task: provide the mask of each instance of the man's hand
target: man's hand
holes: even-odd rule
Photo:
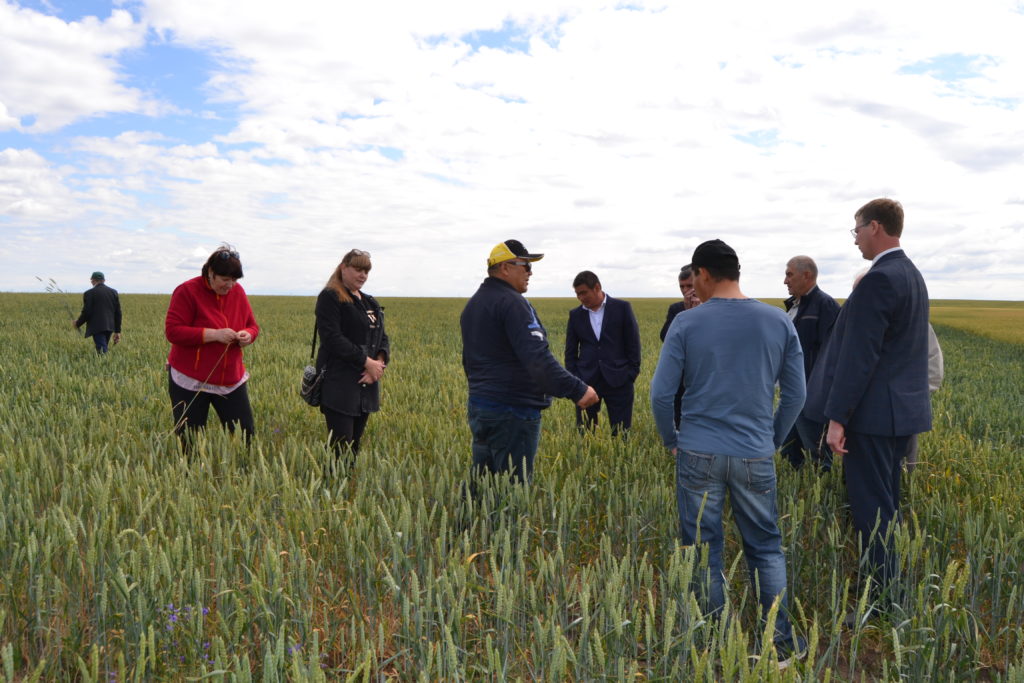
[[[846,438],[844,425],[830,419],[826,438],[826,442],[834,453],[843,454],[847,453],[845,446]]]
[[[121,333],[114,332],[112,336],[112,344],[115,345],[120,341],[121,337]]]
[[[240,346],[246,346],[252,343],[253,339],[251,333],[244,329],[237,332],[237,340]]]
[[[577,406],[583,409],[587,408],[597,403],[600,399],[593,387],[588,385],[585,394],[576,402]]]

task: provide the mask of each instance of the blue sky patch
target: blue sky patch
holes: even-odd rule
[[[163,192],[144,191],[120,188],[120,192],[134,197],[140,209],[151,208],[171,208],[172,204],[167,194]]]
[[[125,77],[122,84],[141,90],[151,98],[170,104],[182,110],[196,113],[211,109],[225,109],[222,102],[211,103],[209,99],[213,94],[206,85],[212,74],[221,68],[215,59],[209,54],[163,42],[150,42],[141,48],[124,52],[120,61]],[[150,33],[149,39],[154,41],[155,35]]]
[[[362,152],[371,151],[375,151],[391,161],[400,161],[404,159],[405,155],[404,151],[400,149],[388,146],[368,145],[357,145],[356,149]]]
[[[379,146],[375,149],[381,154],[392,161],[401,161],[405,155],[403,151],[393,147]]]
[[[229,113],[222,118],[172,114],[158,119],[140,114],[109,114],[104,116],[83,120],[53,132],[31,136],[36,146],[44,146],[48,141],[53,143],[75,137],[101,137],[112,138],[128,131],[151,132],[162,135],[163,139],[154,139],[146,143],[169,147],[184,144],[195,145],[209,142],[213,137],[229,133],[235,126],[235,122]]]
[[[92,16],[104,22],[115,9],[124,9],[132,12],[132,7],[121,5],[116,6],[111,0],[74,0],[74,2],[51,2],[47,0],[23,0],[16,3],[23,7],[34,10],[46,15],[55,16],[67,22],[80,21],[85,18]]]
[[[762,129],[740,134],[734,134],[733,137],[742,142],[761,148],[769,148],[777,146],[779,143],[777,129]]]
[[[455,178],[434,173],[422,173],[423,176],[443,183],[459,187],[467,187],[466,183]]]
[[[991,63],[991,58],[983,55],[968,55],[956,53],[937,56],[910,64],[899,69],[900,74],[925,74],[946,82],[953,82],[981,76],[981,69]]]
[[[461,40],[472,47],[475,51],[485,47],[510,52],[528,53],[531,35],[527,28],[510,21],[505,21],[500,29],[494,30],[480,30],[460,36]]]

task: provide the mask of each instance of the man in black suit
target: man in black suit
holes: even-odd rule
[[[663,341],[672,322],[680,312],[693,308],[701,303],[694,287],[692,267],[689,263],[681,268],[678,278],[679,289],[684,298],[681,301],[671,304],[668,309],[666,319],[660,332],[660,339]]]
[[[691,263],[681,267],[678,278],[678,283],[683,299],[670,305],[668,309],[666,319],[660,331],[660,338],[663,343],[667,333],[673,321],[679,313],[696,307],[701,303],[694,286],[694,280]],[[681,405],[682,397],[685,391],[685,384],[681,381],[674,398],[674,423],[677,431],[680,423]]]
[[[796,329],[803,353],[805,376],[809,378],[813,368],[838,316],[840,308],[835,300],[816,285],[818,269],[813,259],[808,256],[800,255],[790,259],[786,266],[784,282],[791,296],[785,300],[785,308]],[[780,452],[796,468],[800,468],[805,460],[804,450],[809,453],[814,464],[824,471],[831,470],[832,453],[824,442],[825,423],[809,418],[801,411]]]
[[[566,334],[565,365],[567,370],[594,388],[600,398],[597,403],[585,409],[576,408],[577,424],[593,429],[596,424],[602,401],[607,403],[608,417],[613,435],[630,428],[634,398],[634,382],[639,372],[641,360],[639,327],[629,302],[610,297],[603,292],[599,279],[592,271],[581,271],[574,280],[573,287],[581,306],[570,311]]]
[[[97,271],[91,274],[90,280],[93,287],[83,293],[83,307],[79,317],[73,324],[76,330],[84,323],[86,324],[85,337],[92,336],[97,352],[103,354],[107,352],[109,343],[117,344],[121,336],[122,313],[117,292],[105,284],[105,278],[102,272]]]
[[[873,263],[841,309],[831,335],[811,376],[805,412],[812,418],[828,422],[827,443],[834,453],[845,455],[844,466],[847,492],[853,521],[873,584],[873,594],[880,598],[891,587],[898,568],[890,528],[899,518],[901,460],[913,435],[930,430],[932,421],[928,380],[928,293],[921,274],[900,247],[904,212],[898,201],[882,198],[867,203],[856,212],[852,235],[864,258]],[[900,597],[889,592],[889,600]]]

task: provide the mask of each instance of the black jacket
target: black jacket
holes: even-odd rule
[[[96,333],[110,332],[121,333],[122,314],[117,291],[101,282],[83,293],[83,306],[80,316],[75,322],[75,328],[86,323],[86,338]]]
[[[666,319],[659,333],[661,341],[664,342],[665,337],[673,321],[678,314],[685,310],[685,301],[680,301],[670,305],[668,309]]]
[[[570,310],[567,326],[564,358],[566,370],[592,385],[602,377],[609,387],[617,388],[632,384],[639,373],[641,361],[641,351],[639,327],[631,306],[628,302],[605,295],[606,299],[600,339],[595,338],[588,310],[581,305]]]
[[[838,303],[816,285],[802,297],[797,314],[793,321],[803,352],[805,377],[809,378],[816,361],[830,334],[840,310]],[[788,312],[795,303],[795,296],[785,300],[785,307]]]
[[[550,405],[551,396],[564,397],[577,401],[586,393],[587,385],[563,368],[550,351],[545,330],[530,302],[502,279],[487,277],[465,306],[460,319],[463,345],[462,360],[467,379],[470,398],[478,397],[503,404],[543,409]]]
[[[375,359],[382,352],[387,363],[390,357],[389,340],[384,328],[383,310],[373,297],[363,292],[351,302],[342,302],[333,290],[325,289],[319,294],[316,305],[316,321],[320,344],[316,362],[316,368],[326,367],[322,388],[321,406],[346,415],[357,416],[379,410],[380,400],[380,382],[360,386],[359,379],[363,373],[365,360],[368,356]]]

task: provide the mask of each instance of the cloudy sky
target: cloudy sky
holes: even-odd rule
[[[372,252],[374,268],[366,290],[377,295],[468,296],[483,276],[485,256],[496,242],[513,237],[548,256],[535,268],[530,296],[569,296],[576,271],[594,269],[614,296],[675,296],[675,275],[700,241],[719,236],[739,251],[746,294],[781,298],[784,262],[802,252],[818,260],[824,290],[844,297],[862,261],[849,233],[856,208],[877,195],[900,199],[907,215],[903,246],[921,268],[934,298],[1022,299],[1024,279],[1024,1],[980,0],[970,3],[863,0],[856,2],[601,2],[447,0],[343,2],[339,0],[0,0],[0,252],[4,291],[43,291],[39,277],[78,292],[97,268],[122,292],[165,292],[197,273],[208,252],[226,240],[241,252],[250,293],[315,294],[345,251],[354,246]]]

